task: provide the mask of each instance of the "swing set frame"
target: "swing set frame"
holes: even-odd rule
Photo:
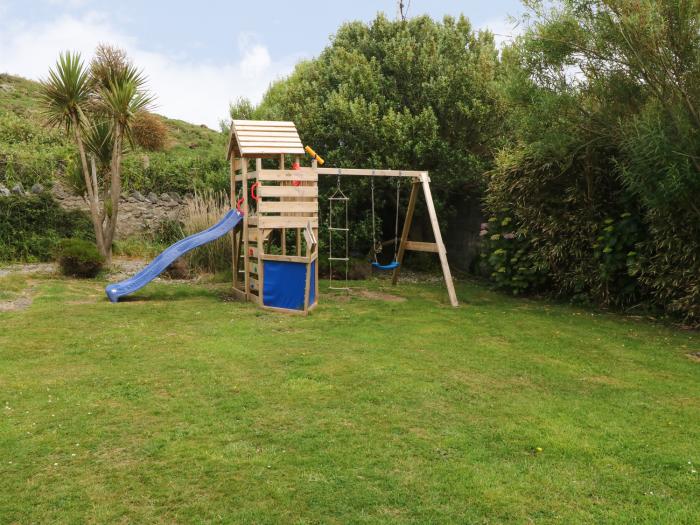
[[[430,252],[438,254],[446,287],[451,305],[455,307],[459,306],[447,257],[447,253],[440,230],[431,190],[429,172],[422,171],[359,169],[347,169],[318,167],[316,170],[319,175],[334,175],[340,179],[350,176],[387,177],[399,177],[411,180],[411,190],[398,247],[396,258],[398,265],[392,272],[392,284],[397,285],[406,251]],[[421,191],[424,197],[435,241],[433,242],[415,241],[409,240],[409,237],[418,198]]]
[[[254,302],[266,309],[306,315],[318,304],[318,175],[334,175],[340,179],[350,176],[399,177],[411,179],[412,186],[396,258],[398,265],[393,271],[392,284],[397,284],[406,250],[438,253],[451,305],[457,307],[458,303],[430,189],[429,172],[417,171],[323,168],[324,160],[308,147],[303,147],[293,122],[234,120],[231,125],[227,157],[230,162],[230,202],[243,214],[243,221],[232,231],[233,253],[233,294],[243,300]],[[435,239],[432,243],[408,240],[419,193],[422,189]],[[263,169],[262,159],[278,159],[278,169]],[[311,167],[300,167],[300,160],[305,153],[312,157]],[[255,171],[249,171],[249,162],[255,162]],[[293,160],[291,170],[286,166],[289,159]]]

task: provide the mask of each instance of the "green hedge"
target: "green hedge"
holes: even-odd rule
[[[56,250],[57,257],[61,271],[65,275],[73,277],[88,278],[95,277],[103,267],[105,259],[99,252],[94,243],[82,239],[74,238],[60,240]]]
[[[0,197],[0,261],[45,261],[53,259],[55,247],[61,238],[74,237],[94,241],[93,227],[87,214],[81,211],[67,211],[60,207],[50,194]]]

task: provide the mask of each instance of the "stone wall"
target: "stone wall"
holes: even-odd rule
[[[122,194],[120,201],[117,239],[122,239],[154,229],[160,223],[165,220],[178,220],[181,216],[185,203],[185,199],[176,193],[165,193],[158,195],[151,193],[145,196],[138,192],[134,191],[128,194]],[[79,209],[88,212],[89,208],[85,200],[69,191],[58,183],[49,190],[61,206],[67,209]],[[41,193],[47,190],[40,184],[35,184],[28,192],[19,183],[10,189],[0,183],[0,198],[5,195],[15,194],[20,195]]]

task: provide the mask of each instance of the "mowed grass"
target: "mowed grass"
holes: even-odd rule
[[[114,305],[104,300],[102,282],[42,278],[33,281],[34,302],[25,310],[0,313],[0,523],[699,523],[700,511],[700,363],[688,355],[700,351],[700,335],[652,323],[558,305],[504,297],[469,283],[458,286],[462,307],[452,310],[439,283],[392,287],[383,282],[358,283],[359,287],[402,295],[406,302],[324,295],[320,307],[307,318],[263,312],[253,306],[224,300],[227,285],[151,284],[130,301]]]

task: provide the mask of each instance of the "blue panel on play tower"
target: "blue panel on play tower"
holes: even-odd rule
[[[263,297],[263,304],[267,306],[281,308],[303,310],[306,279],[306,263],[279,261],[263,261],[264,282]],[[315,260],[310,266],[309,306],[315,302]]]

